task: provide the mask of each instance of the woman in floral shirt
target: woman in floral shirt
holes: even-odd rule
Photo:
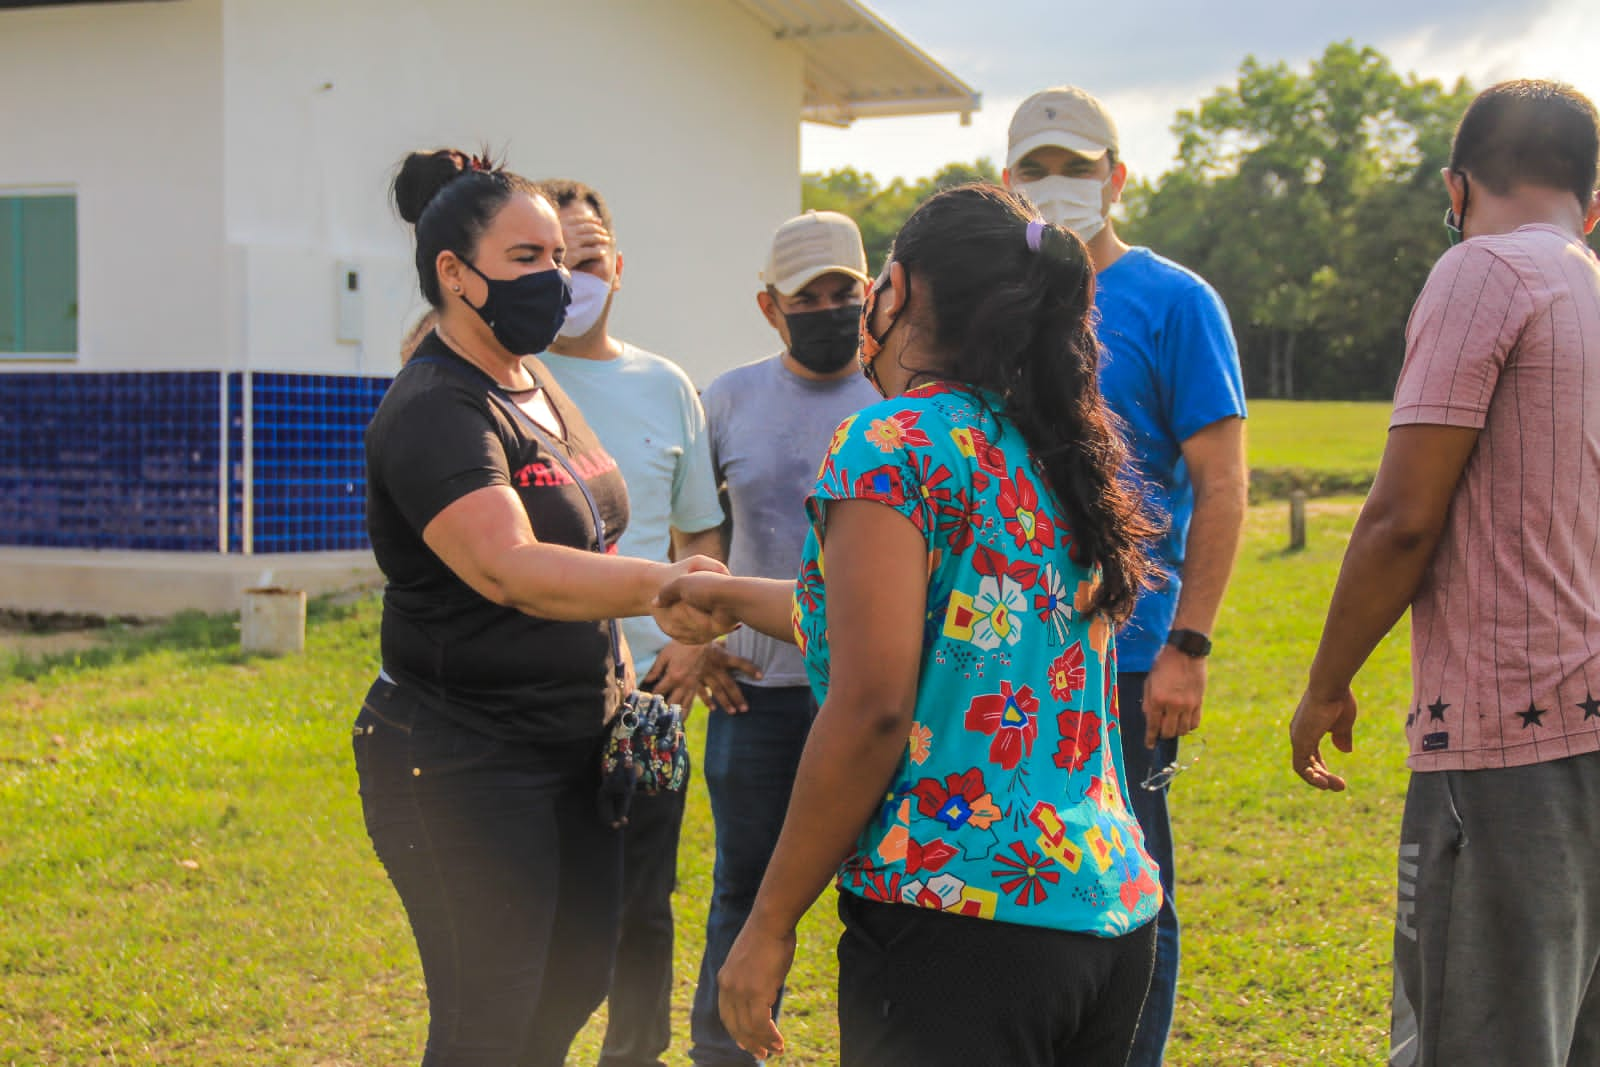
[[[770,1010],[793,957],[795,924],[834,876],[845,930],[839,945],[841,1054],[844,1064],[1123,1064],[1150,976],[1160,885],[1125,794],[1116,707],[1114,623],[1128,613],[1147,572],[1139,545],[1153,531],[1117,474],[1124,456],[1097,390],[1098,347],[1091,328],[1093,271],[1079,239],[1034,217],[1024,202],[994,186],[966,186],[934,196],[908,220],[862,314],[861,366],[887,399],[839,426],[808,504],[813,525],[797,584],[692,576],[662,594],[798,641],[821,707],[802,762],[785,827],[748,923],[721,973],[721,1014],[742,1046],[761,1057],[783,1050]]]

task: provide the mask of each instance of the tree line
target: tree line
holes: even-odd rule
[[[1233,85],[1221,87],[1193,109],[1179,111],[1171,128],[1179,141],[1175,167],[1156,178],[1130,177],[1117,230],[1129,242],[1143,244],[1197,271],[1216,287],[1229,309],[1240,348],[1247,389],[1254,396],[1318,399],[1373,399],[1390,397],[1403,358],[1406,316],[1431,267],[1448,245],[1441,221],[1447,204],[1438,172],[1446,164],[1455,125],[1476,91],[1464,78],[1448,88],[1436,80],[1398,74],[1381,52],[1346,41],[1333,44],[1304,72],[1246,57]],[[804,207],[844,211],[859,222],[872,266],[880,264],[898,227],[922,200],[951,184],[999,178],[990,159],[953,164],[918,182],[895,179],[886,185],[854,168],[803,175]]]

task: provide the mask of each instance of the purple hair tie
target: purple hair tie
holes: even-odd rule
[[[1028,223],[1026,233],[1026,242],[1029,249],[1034,252],[1040,252],[1042,236],[1046,224],[1045,220],[1036,217]]]

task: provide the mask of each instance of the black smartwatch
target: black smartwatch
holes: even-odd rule
[[[1198,631],[1186,629],[1172,629],[1168,634],[1165,643],[1192,658],[1204,658],[1212,651],[1212,642],[1207,635]]]

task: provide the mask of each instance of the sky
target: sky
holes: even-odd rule
[[[1513,76],[1564,79],[1600,103],[1600,2],[1588,0],[1346,0],[1335,5],[1286,0],[1125,0],[1090,4],[1061,0],[867,0],[868,6],[982,95],[982,108],[964,128],[956,115],[860,120],[848,129],[802,124],[802,168],[813,172],[853,166],[882,179],[931,175],[946,163],[988,157],[1003,166],[1008,123],[1017,104],[1035,90],[1058,84],[1078,84],[1103,99],[1118,124],[1122,153],[1132,173],[1155,177],[1173,164],[1176,142],[1169,129],[1176,113],[1235,80],[1239,64],[1247,55],[1304,70],[1331,42],[1348,39],[1380,50],[1398,71],[1451,83],[1463,75],[1479,88]]]

